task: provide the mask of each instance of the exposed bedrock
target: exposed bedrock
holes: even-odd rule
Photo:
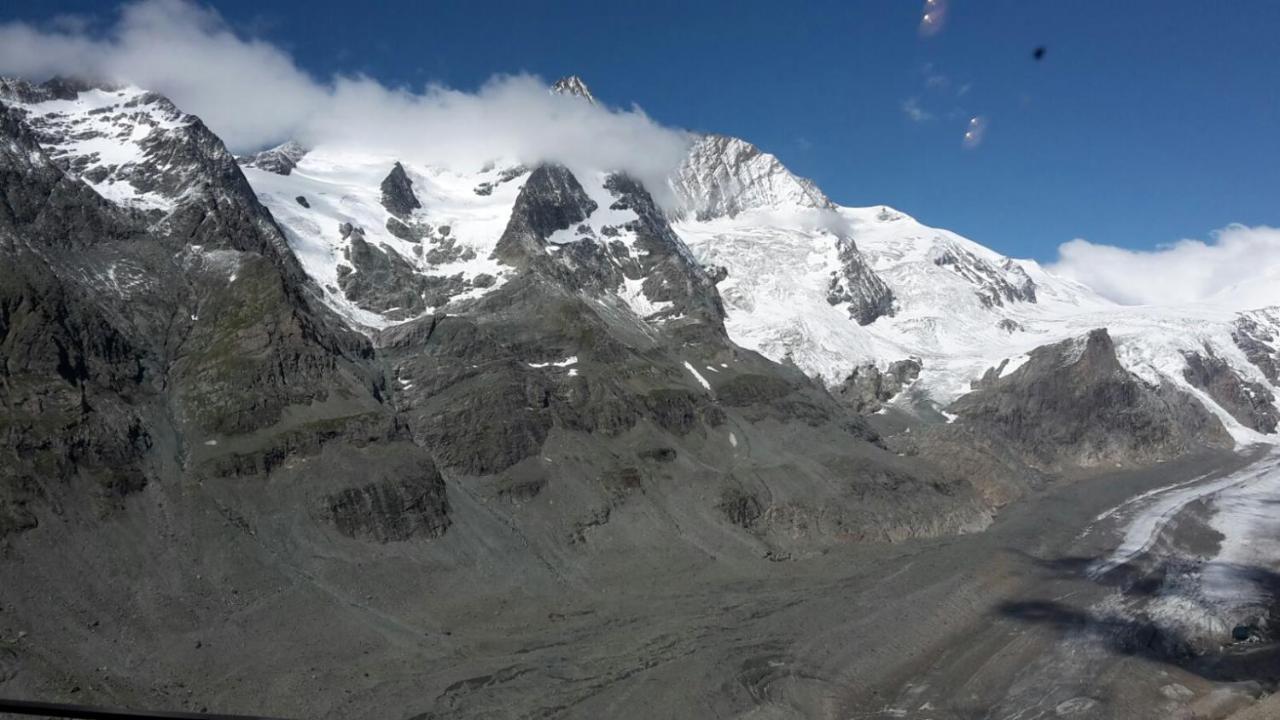
[[[1268,434],[1275,432],[1280,418],[1275,402],[1275,395],[1265,384],[1243,379],[1230,364],[1213,352],[1212,348],[1206,345],[1201,352],[1184,350],[1183,355],[1186,361],[1184,376],[1191,385],[1202,390],[1241,424],[1256,431]]]
[[[1035,349],[1026,363],[1003,377],[988,378],[979,388],[955,401],[948,409],[959,417],[954,425],[1008,447],[1031,466],[1043,470],[1143,464],[1172,459],[1203,447],[1230,447],[1231,441],[1222,424],[1195,399],[1171,386],[1152,386],[1123,368],[1117,358],[1113,342],[1106,329],[1096,329],[1086,336]]]

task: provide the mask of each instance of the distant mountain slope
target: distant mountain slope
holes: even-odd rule
[[[917,381],[897,401],[905,409],[933,406],[942,409],[962,395],[993,366],[1018,366],[1034,348],[1080,337],[1098,327],[1110,329],[1123,365],[1155,386],[1168,383],[1202,399],[1242,444],[1275,436],[1244,424],[1186,376],[1187,356],[1210,349],[1242,383],[1267,382],[1263,368],[1248,359],[1236,343],[1241,313],[1276,297],[1270,288],[1234,288],[1209,304],[1181,307],[1137,307],[1116,305],[1082,285],[1053,275],[1033,261],[1011,259],[954,233],[926,226],[888,207],[852,208],[831,206],[822,194],[761,192],[760,187],[806,187],[773,158],[767,163],[769,183],[760,183],[755,169],[733,173],[735,150],[723,150],[724,159],[706,156],[727,143],[697,145],[671,182],[686,196],[695,187],[707,191],[719,210],[682,213],[674,227],[700,260],[728,270],[720,286],[726,309],[726,328],[736,341],[781,362],[791,362],[834,389],[867,363],[884,370],[893,362],[915,357],[923,365]],[[719,168],[703,186],[682,180],[691,167]]]

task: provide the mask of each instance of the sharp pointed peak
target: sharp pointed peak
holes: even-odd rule
[[[596,100],[585,82],[578,75],[568,75],[558,80],[552,85],[551,90],[554,94],[569,95],[583,98],[592,104],[596,104]]]

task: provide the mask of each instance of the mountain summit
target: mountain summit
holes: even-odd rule
[[[596,104],[596,100],[586,84],[578,75],[569,75],[558,80],[551,88],[552,93],[575,96],[583,98],[592,104]]]

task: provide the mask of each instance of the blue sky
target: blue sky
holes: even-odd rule
[[[933,224],[960,232],[1008,254],[1052,260],[1059,244],[1077,238],[1128,248],[1151,248],[1236,223],[1280,225],[1280,3],[1262,0],[1085,2],[1026,0],[951,0],[941,32],[925,37],[917,30],[924,2],[896,0],[873,2],[650,2],[615,5],[600,2],[364,3],[312,0],[272,3],[219,1],[212,4],[235,29],[282,47],[316,78],[360,71],[390,85],[435,82],[471,90],[495,73],[532,72],[551,80],[568,73],[581,74],[605,103],[621,106],[637,103],[662,124],[741,136],[776,154],[797,173],[814,178],[835,201],[851,205],[890,204]],[[42,22],[67,14],[113,18],[100,2],[9,0],[0,19]],[[965,149],[962,137],[971,116],[983,116],[988,126],[980,146]],[[1031,54],[1040,44],[1048,49],[1040,63]]]

